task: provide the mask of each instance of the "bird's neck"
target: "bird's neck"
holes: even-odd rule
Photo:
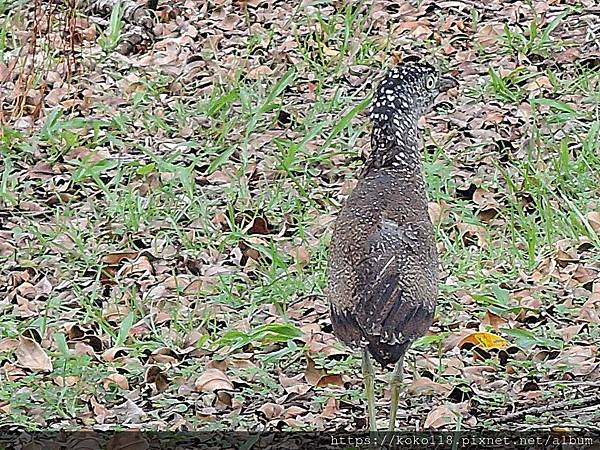
[[[364,176],[370,172],[385,169],[401,173],[414,174],[421,171],[421,157],[418,144],[417,119],[412,117],[395,117],[384,122],[378,121],[374,122],[371,138],[371,152],[365,164]]]

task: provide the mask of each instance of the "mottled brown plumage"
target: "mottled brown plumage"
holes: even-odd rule
[[[371,109],[373,124],[371,151],[357,185],[348,198],[336,221],[329,252],[328,297],[334,334],[348,345],[365,350],[384,366],[397,363],[401,365],[404,354],[413,341],[426,333],[432,322],[438,290],[438,260],[432,224],[429,218],[418,140],[417,121],[428,110],[439,93],[457,84],[452,78],[441,77],[433,67],[422,63],[409,63],[394,67],[378,87]]]

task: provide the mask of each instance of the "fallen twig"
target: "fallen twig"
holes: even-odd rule
[[[527,415],[539,415],[547,412],[565,409],[572,407],[582,407],[596,404],[600,404],[600,396],[589,397],[563,401],[547,405],[529,408],[494,419],[495,423],[504,423],[517,420]]]

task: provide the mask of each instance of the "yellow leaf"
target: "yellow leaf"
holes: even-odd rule
[[[330,57],[334,57],[338,55],[340,51],[333,49],[330,48],[324,44],[322,46],[323,54],[326,56]]]
[[[465,343],[471,343],[484,349],[500,349],[510,346],[509,342],[500,336],[491,333],[485,332],[475,332],[463,338],[458,347],[463,347]]]

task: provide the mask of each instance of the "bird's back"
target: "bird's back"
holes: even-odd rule
[[[362,347],[366,346],[375,359],[384,365],[395,363],[404,353],[412,341],[426,333],[432,321],[437,295],[437,255],[433,238],[433,230],[427,214],[427,205],[421,183],[400,183],[394,175],[383,171],[374,176],[362,179],[349,197],[336,222],[329,253],[328,294],[331,310],[331,316],[336,336],[348,344]]]
[[[428,215],[427,202],[417,141],[417,120],[438,92],[422,92],[429,88],[428,67],[416,65],[392,70],[379,87],[371,112],[374,123],[371,142],[372,152],[366,163],[366,170],[347,200],[336,222],[329,251],[328,292],[332,322],[336,336],[347,344],[365,348],[383,365],[393,364],[399,360],[413,341],[426,333],[432,322],[437,295],[438,261],[432,225]]]

